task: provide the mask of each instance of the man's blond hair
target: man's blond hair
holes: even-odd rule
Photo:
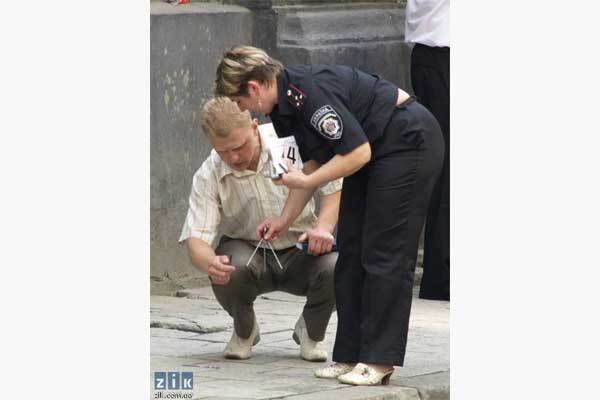
[[[226,97],[216,97],[206,102],[202,109],[201,123],[204,133],[208,136],[223,137],[227,137],[233,129],[245,128],[251,126],[251,117],[249,111],[241,111],[237,103]]]
[[[216,96],[244,96],[248,94],[248,90],[247,85],[250,80],[255,80],[270,87],[272,80],[283,70],[283,65],[277,60],[271,57],[263,50],[255,47],[237,45],[225,51],[222,59],[217,68],[215,87],[214,92]]]

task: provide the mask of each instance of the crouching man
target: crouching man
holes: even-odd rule
[[[234,320],[233,334],[224,352],[225,358],[244,359],[251,357],[252,347],[260,341],[259,328],[252,305],[258,295],[277,290],[306,297],[306,303],[294,328],[293,338],[300,346],[300,356],[307,361],[323,361],[327,359],[327,353],[322,344],[328,322],[335,305],[333,275],[338,253],[332,253],[333,232],[338,216],[341,185],[341,180],[330,182],[317,192],[320,197],[320,213],[316,218],[314,200],[310,201],[285,235],[260,245],[267,249],[254,252],[258,243],[257,226],[266,219],[278,219],[284,208],[289,189],[275,183],[263,174],[263,169],[268,168],[268,152],[264,145],[267,129],[261,128],[248,112],[241,112],[237,104],[227,98],[214,98],[204,105],[201,119],[203,131],[214,149],[194,176],[187,215],[179,242],[185,241],[192,264],[209,275],[214,293],[219,303]],[[298,249],[295,244],[300,241],[309,241],[308,253]],[[276,257],[268,245],[273,247]]]

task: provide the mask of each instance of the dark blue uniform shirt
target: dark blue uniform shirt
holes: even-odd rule
[[[284,68],[278,77],[278,103],[269,116],[279,137],[284,137],[294,135],[304,162],[311,159],[324,164],[336,154],[346,154],[365,142],[373,143],[383,135],[394,111],[398,95],[398,87],[376,75],[370,75],[352,67],[336,65],[309,65]]]

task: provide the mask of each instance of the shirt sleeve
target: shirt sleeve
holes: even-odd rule
[[[210,167],[210,158],[203,163],[201,168],[194,175],[192,187],[189,199],[189,206],[187,214],[179,240],[180,243],[191,237],[198,238],[204,241],[214,249],[219,238],[218,230],[221,219],[221,209],[216,176]]]
[[[340,178],[333,181],[331,181],[326,184],[322,186],[318,189],[318,195],[320,196],[324,196],[329,195],[342,190],[343,180],[343,178]]]
[[[368,138],[360,124],[338,96],[331,91],[327,89],[326,85],[314,80],[310,86],[310,91],[303,108],[303,112],[306,124],[312,128],[313,133],[326,141],[336,154],[345,154],[353,150],[364,143],[368,142]]]

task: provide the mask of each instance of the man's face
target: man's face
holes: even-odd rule
[[[239,171],[243,171],[249,169],[256,170],[260,153],[260,142],[258,136],[257,124],[254,120],[250,126],[245,128],[234,128],[226,138],[212,136],[209,138],[213,147],[223,161],[233,169]]]

